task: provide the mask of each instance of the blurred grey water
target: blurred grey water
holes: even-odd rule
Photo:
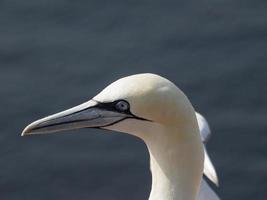
[[[266,158],[267,148],[266,122],[267,82],[267,2],[263,0],[249,1],[208,0],[194,1],[183,0],[171,1],[105,1],[29,0],[25,1],[13,0],[1,0],[0,5],[0,80],[1,104],[0,127],[0,199],[7,200],[51,200],[62,199],[67,200],[102,199],[147,199],[150,188],[150,178],[148,156],[145,145],[139,139],[123,134],[100,130],[87,130],[73,131],[62,134],[46,135],[22,138],[20,134],[23,128],[30,122],[41,117],[57,112],[88,100],[108,84],[121,77],[132,74],[144,72],[152,72],[162,75],[176,83],[188,96],[197,110],[207,116],[214,134],[208,146],[220,178],[220,186],[217,190],[222,199],[265,199],[267,192],[267,162]]]

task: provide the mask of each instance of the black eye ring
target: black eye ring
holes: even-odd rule
[[[116,110],[123,112],[128,111],[130,107],[129,103],[123,100],[119,101],[115,104],[115,106]]]

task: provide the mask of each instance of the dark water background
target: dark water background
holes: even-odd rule
[[[157,73],[175,82],[189,97],[196,109],[205,115],[209,121],[214,134],[208,146],[212,158],[217,168],[221,184],[218,192],[222,199],[247,200],[265,199],[267,195],[267,122],[267,88],[267,0],[203,0],[149,1],[141,0],[129,1],[41,0],[0,0],[0,103],[1,107],[0,124],[0,200],[107,200],[137,200],[147,199],[150,188],[150,178],[147,148],[139,139],[123,134],[100,130],[89,130],[71,131],[64,134],[46,135],[22,138],[20,134],[25,125],[34,120],[70,107],[85,101],[92,97],[108,84],[123,76],[144,72]]]

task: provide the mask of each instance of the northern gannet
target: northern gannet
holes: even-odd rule
[[[150,167],[152,175],[152,185],[149,200],[218,200],[219,198],[208,185],[203,178],[203,171],[213,182],[217,183],[217,175],[205,149],[204,144],[210,134],[208,123],[203,116],[196,112],[185,94],[174,84],[168,80],[158,75],[146,73],[148,74],[139,74],[121,78],[108,86],[96,96],[87,102],[62,112],[43,118],[32,123],[25,128],[22,135],[41,134],[81,128],[98,128],[112,130],[127,133],[139,137],[144,141],[148,148],[150,156]]]

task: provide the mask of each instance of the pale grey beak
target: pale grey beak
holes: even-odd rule
[[[98,106],[98,102],[94,101],[95,100],[91,100],[87,102],[80,105],[59,113],[52,115],[36,121],[27,126],[22,132],[22,136],[26,135],[37,134],[49,133],[75,129],[86,128],[102,128],[116,123],[130,117],[130,115],[128,114],[118,112],[104,109]]]

